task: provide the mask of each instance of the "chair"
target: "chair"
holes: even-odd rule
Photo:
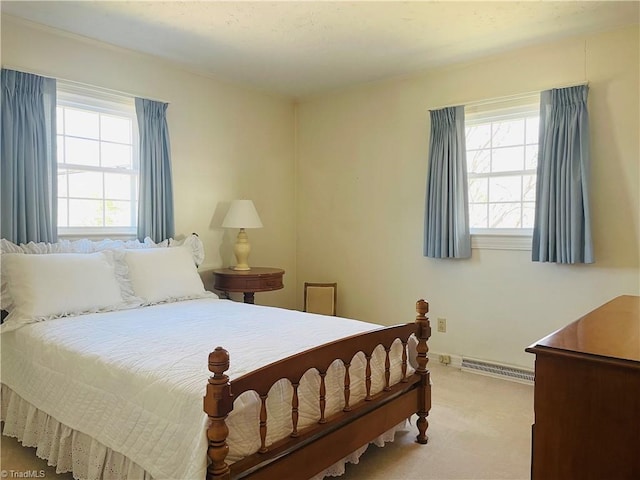
[[[337,289],[337,283],[320,283],[304,282],[304,311],[306,312],[334,316],[336,315]]]

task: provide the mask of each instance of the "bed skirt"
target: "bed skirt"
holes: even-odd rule
[[[2,383],[1,390],[1,419],[4,423],[3,435],[16,438],[24,447],[36,447],[36,456],[47,461],[48,465],[55,467],[58,474],[71,472],[76,480],[153,480],[153,477],[140,466],[122,454],[107,447],[84,433],[74,430],[33,406],[8,387]],[[357,464],[369,445],[365,445],[311,479],[320,480],[326,477],[336,477],[344,474],[346,463]],[[405,420],[371,442],[380,447],[394,440],[395,433],[406,428]]]
[[[370,444],[374,444],[379,447],[383,447],[386,443],[393,442],[395,437],[396,432],[406,429],[407,423],[406,419],[399,424],[381,435],[369,444],[366,444],[334,464],[326,470],[315,476],[310,480],[321,480],[326,477],[337,477],[344,474],[346,465],[348,463],[359,464],[359,459],[366,451]]]
[[[78,480],[96,480],[100,479],[111,480],[121,479],[152,480],[151,476],[141,467],[122,454],[114,451],[83,433],[70,428],[35,407],[15,393],[8,387],[2,384],[1,395],[1,418],[4,422],[3,435],[16,438],[25,447],[36,447],[36,456],[47,461],[49,466],[55,466],[57,473],[73,472],[74,478]]]

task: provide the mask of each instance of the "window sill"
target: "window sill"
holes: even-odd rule
[[[501,250],[532,250],[532,235],[502,234],[483,234],[471,233],[471,248],[476,249]]]
[[[95,241],[107,239],[114,240],[133,240],[137,238],[137,235],[135,231],[128,229],[105,229],[100,232],[100,228],[89,229],[58,228],[58,238],[71,241],[83,239],[87,239]]]

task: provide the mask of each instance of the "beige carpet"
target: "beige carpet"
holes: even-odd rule
[[[382,448],[370,446],[357,465],[348,465],[346,474],[339,480],[392,480],[527,479],[530,475],[530,436],[533,417],[533,387],[465,372],[453,368],[431,363],[433,390],[432,409],[429,418],[429,445],[415,444],[415,421],[408,432],[399,432],[395,441]],[[48,467],[45,462],[35,457],[35,449],[21,447],[16,440],[2,436],[0,462],[3,478],[25,478],[23,472],[32,471],[32,478],[46,478],[60,480],[71,480],[71,474],[55,475],[55,468]]]

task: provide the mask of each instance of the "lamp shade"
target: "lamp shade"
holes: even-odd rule
[[[233,200],[221,226],[227,228],[262,228],[263,226],[257,211],[252,201],[250,200]]]

